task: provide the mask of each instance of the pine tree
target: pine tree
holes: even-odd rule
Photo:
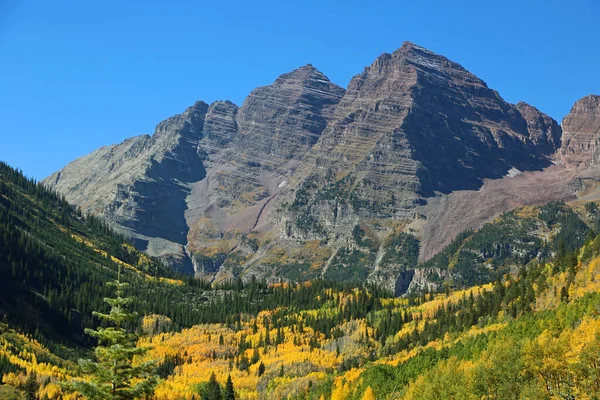
[[[259,377],[263,375],[265,372],[265,366],[263,362],[262,361],[259,365],[258,369],[257,374]]]
[[[39,386],[38,382],[37,381],[35,372],[28,375],[28,376],[23,388],[25,393],[25,399],[28,400],[37,400],[37,393]]]
[[[220,384],[218,382],[216,376],[213,371],[210,377],[210,379],[207,386],[207,391],[206,396],[207,400],[222,400],[222,396]]]
[[[561,302],[567,302],[569,301],[569,297],[568,290],[566,286],[564,286],[561,288],[560,297]]]
[[[231,377],[231,375],[228,375],[228,376],[223,397],[223,400],[235,400],[235,395],[233,383]]]
[[[91,400],[129,400],[151,395],[157,382],[152,362],[139,365],[133,365],[134,356],[144,354],[148,349],[136,347],[137,335],[129,332],[123,326],[135,318],[135,314],[128,311],[128,307],[134,299],[130,297],[123,297],[129,284],[121,282],[119,270],[118,279],[107,284],[115,288],[116,297],[103,299],[111,308],[109,315],[95,311],[92,315],[106,322],[110,327],[100,327],[96,330],[90,329],[84,330],[87,334],[98,339],[98,345],[95,349],[96,361],[88,360],[80,360],[79,363],[83,373],[91,376],[91,381],[75,380],[63,385],[66,390],[77,392]]]

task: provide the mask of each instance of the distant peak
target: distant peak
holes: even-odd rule
[[[526,102],[521,100],[515,104],[516,108],[521,110],[524,109],[534,109],[540,111],[536,108],[538,107],[533,106],[530,104]]]
[[[404,41],[402,45],[398,51],[403,50],[417,50],[422,52],[429,53],[434,55],[435,53],[429,50],[410,41]]]
[[[436,53],[426,48],[409,41],[405,41],[400,48],[393,52],[390,58],[396,62],[403,60],[407,61],[413,64],[431,70],[452,69],[460,71],[466,71],[461,65],[453,61],[442,55]]]
[[[409,49],[410,48],[423,48],[419,46],[412,42],[407,40],[402,43],[401,48]]]
[[[192,106],[187,109],[189,110],[200,111],[204,111],[208,109],[209,105],[205,102],[201,100],[197,100]]]
[[[238,106],[234,103],[228,100],[217,100],[210,104],[209,108],[213,109],[216,107],[221,108],[225,107],[226,108],[238,108]]]
[[[580,99],[576,102],[576,104],[578,103],[592,105],[596,105],[600,104],[600,95],[590,94]]]
[[[322,74],[319,70],[309,63],[309,64],[304,65],[293,70],[283,75],[295,75],[309,73],[317,73]]]
[[[326,77],[322,72],[317,69],[311,64],[306,64],[287,73],[281,75],[277,78],[276,82],[294,81],[298,81],[302,82],[304,81],[317,79],[323,81],[330,82],[329,78]]]
[[[595,114],[600,113],[600,96],[593,94],[591,94],[581,98],[575,102],[569,114],[578,113],[591,113]]]
[[[450,65],[448,66],[462,68],[457,64],[452,62],[446,58],[414,43],[409,41],[405,41],[400,48],[399,48],[392,53],[382,53],[371,66],[378,70],[382,68],[386,68],[387,65],[394,64],[403,63],[407,61],[413,64],[429,67],[436,67],[441,64]]]

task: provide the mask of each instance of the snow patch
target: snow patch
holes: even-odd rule
[[[511,177],[515,177],[523,174],[523,172],[513,167],[508,171],[508,172],[506,176]]]

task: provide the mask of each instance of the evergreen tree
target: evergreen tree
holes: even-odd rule
[[[253,352],[252,359],[251,357],[250,363],[253,364],[258,363],[256,362],[260,361],[260,357],[258,352],[258,348],[255,348]]]
[[[228,375],[228,376],[223,397],[223,400],[235,400],[235,395],[233,383],[230,375]]]
[[[210,377],[207,387],[206,399],[209,400],[222,400],[222,396],[220,384],[218,382],[216,376],[213,371]]]
[[[137,335],[129,332],[123,326],[135,318],[135,314],[128,311],[127,307],[134,299],[130,297],[123,297],[128,284],[121,282],[119,270],[118,280],[107,284],[115,288],[116,298],[106,298],[105,302],[111,306],[110,314],[96,312],[92,314],[112,326],[100,327],[96,330],[86,329],[87,334],[98,339],[98,345],[95,349],[96,361],[84,360],[79,361],[83,373],[91,376],[91,381],[75,380],[64,385],[66,390],[77,392],[91,400],[129,400],[151,395],[157,382],[152,362],[139,365],[133,365],[133,356],[144,354],[147,349],[135,347]]]
[[[265,366],[263,362],[262,361],[259,365],[257,374],[258,374],[259,377],[263,375],[265,372]]]
[[[567,302],[569,301],[569,297],[568,290],[566,286],[563,286],[561,289],[560,296],[561,302]]]
[[[23,388],[24,389],[25,397],[26,400],[37,400],[37,393],[39,386],[38,382],[37,381],[35,372],[28,375],[28,376]]]

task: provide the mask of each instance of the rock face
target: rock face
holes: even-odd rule
[[[83,210],[103,217],[113,224],[117,230],[132,238],[136,246],[152,255],[162,257],[168,263],[184,271],[191,272],[191,263],[184,257],[183,248],[186,242],[187,227],[183,214],[186,208],[185,200],[189,192],[188,183],[203,179],[206,173],[201,160],[196,152],[208,107],[205,102],[198,102],[182,113],[159,123],[152,137],[140,136],[129,139],[118,145],[105,147],[75,161],[43,181],[65,195],[71,202],[80,206]]]
[[[545,125],[529,130],[528,123],[518,108],[506,102],[482,81],[454,62],[407,41],[401,48],[392,54],[384,54],[362,73],[353,78],[346,94],[336,109],[334,119],[310,154],[304,169],[346,178],[353,181],[352,193],[356,200],[382,216],[411,216],[415,205],[421,203],[422,198],[458,190],[479,188],[485,179],[501,178],[512,168],[523,170],[536,170],[551,165],[547,157],[556,150],[558,142],[554,136],[546,141],[548,135],[560,135],[560,132],[548,132]],[[538,112],[526,110],[551,127],[551,119]]]
[[[460,65],[407,41],[393,54],[384,54],[351,81],[346,91],[309,64],[277,78],[273,84],[253,90],[241,107],[224,100],[208,105],[202,101],[159,124],[153,136],[141,136],[99,150],[73,162],[43,181],[84,210],[105,217],[114,227],[133,239],[138,247],[180,269],[217,281],[238,276],[301,280],[322,276],[334,279],[368,279],[399,291],[407,290],[415,273],[405,272],[434,253],[431,249],[452,239],[462,225],[470,228],[522,203],[535,204],[538,197],[515,195],[515,189],[529,184],[503,184],[513,176],[529,170],[543,175],[561,144],[561,126],[527,103],[509,104],[483,82]],[[598,99],[592,98],[577,104],[564,124],[565,155],[589,150],[598,134],[598,120],[585,119],[585,115],[598,116]],[[503,198],[497,202],[489,190],[482,192],[488,207],[453,220],[444,210],[464,211],[476,206],[465,193],[480,193],[489,182],[499,182]],[[567,188],[573,176],[564,173],[556,183],[561,200],[573,195]],[[421,233],[444,232],[439,239],[422,238]],[[453,224],[451,230],[434,224]]]
[[[600,135],[600,96],[594,95],[589,95],[577,101],[569,113],[564,119],[562,123],[563,131],[563,146],[561,150],[561,155],[564,162],[569,166],[597,166],[600,162],[600,149],[599,145]]]
[[[238,233],[252,230],[258,222],[260,214],[284,180],[316,141],[327,124],[335,106],[344,94],[344,89],[332,83],[314,67],[307,65],[280,77],[272,85],[255,89],[241,108],[228,101],[219,101],[209,105],[200,101],[182,113],[160,123],[152,136],[142,136],[126,140],[121,144],[102,148],[70,164],[43,181],[55,188],[85,211],[104,217],[120,231],[133,238],[137,246],[188,273],[193,269],[205,271],[205,264],[212,273],[217,271],[224,255],[239,244]],[[205,256],[195,257],[193,253],[199,248],[208,252],[209,260]],[[210,239],[219,239],[214,247]]]
[[[546,154],[553,154],[561,145],[561,141],[562,129],[554,119],[542,113],[536,108],[524,102],[518,102],[516,107],[526,121],[530,139],[540,150]]]

